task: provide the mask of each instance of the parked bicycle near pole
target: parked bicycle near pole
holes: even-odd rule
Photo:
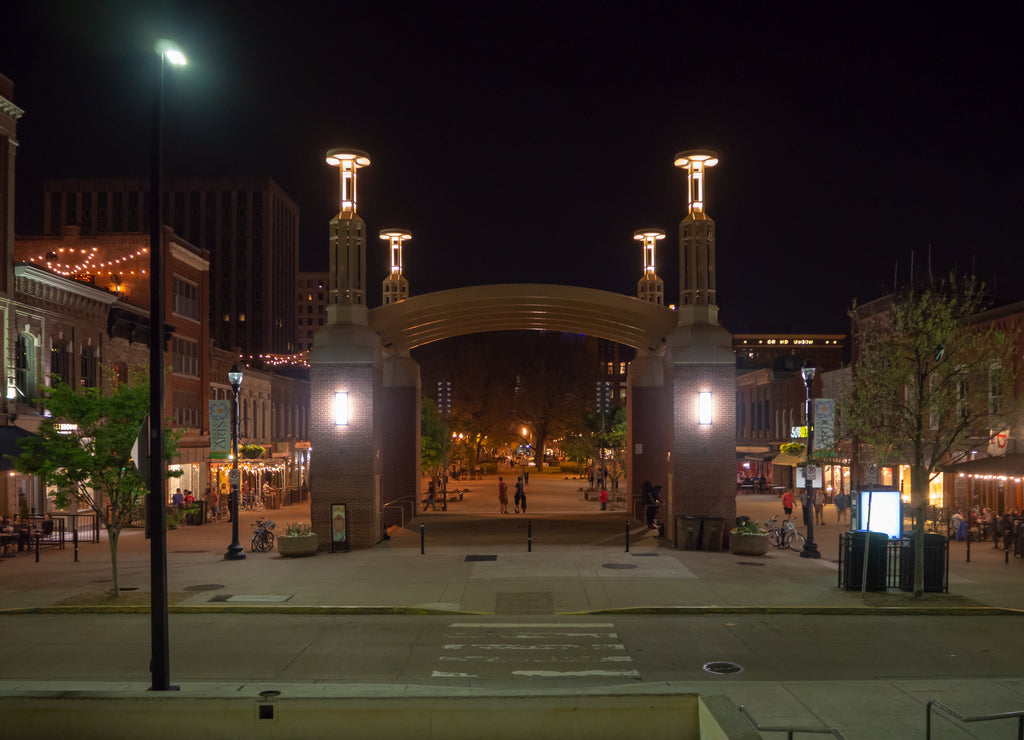
[[[779,549],[802,550],[805,540],[805,536],[796,529],[792,521],[785,521],[780,524],[778,522],[779,515],[775,514],[765,522],[765,526],[768,530],[768,535],[770,544]]]
[[[273,549],[274,541],[274,536],[271,530],[275,528],[275,523],[260,517],[253,526],[254,530],[251,543],[251,550],[255,552],[267,552]]]

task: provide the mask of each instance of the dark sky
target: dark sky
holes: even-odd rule
[[[722,162],[710,173],[707,211],[717,222],[721,321],[732,331],[844,331],[850,301],[875,298],[910,268],[926,269],[929,251],[934,272],[975,269],[1003,301],[1024,299],[1020,210],[1024,186],[1023,10],[1014,3],[832,4],[549,3],[43,2],[18,0],[0,52],[0,71],[15,82],[15,103],[27,111],[19,124],[16,230],[27,235],[41,230],[43,178],[148,174],[156,55],[148,53],[155,37],[175,38],[190,57],[190,67],[170,73],[165,94],[167,175],[270,175],[299,203],[302,220],[301,268],[327,269],[327,224],[337,208],[337,175],[322,160],[327,148],[351,145],[368,151],[373,165],[360,173],[360,211],[371,234],[388,225],[409,228],[415,237],[405,250],[405,272],[415,293],[498,281],[578,284],[633,295],[642,264],[634,229],[656,225],[669,233],[658,254],[658,271],[673,302],[678,294],[676,230],[686,208],[684,174],[671,165],[675,152],[704,146],[718,151]],[[377,306],[388,253],[376,238],[369,246],[369,299]]]

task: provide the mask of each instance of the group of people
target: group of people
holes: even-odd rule
[[[814,523],[818,526],[826,526],[824,514],[824,507],[829,503],[829,499],[822,489],[813,489],[813,500],[809,501],[806,492],[801,491],[800,498],[803,515],[804,524],[808,526],[813,511]],[[836,507],[837,517],[837,525],[848,523],[849,497],[845,491],[841,490],[831,497],[831,503]],[[796,499],[793,489],[787,489],[782,496],[782,504],[784,509],[786,521],[790,522]]]
[[[220,520],[220,498],[217,490],[208,484],[202,498],[207,502],[207,509],[211,520],[216,521]],[[171,504],[176,509],[182,509],[190,507],[196,502],[196,498],[191,490],[187,489],[183,492],[181,488],[176,488],[175,493],[171,497]]]
[[[524,476],[519,475],[515,484],[515,488],[513,500],[514,508],[514,513],[526,513],[527,505],[525,491],[526,480]],[[498,489],[499,512],[502,514],[508,514],[508,486],[504,481],[502,476],[499,476],[497,489]]]
[[[1017,521],[1021,518],[1020,512],[1014,508],[1002,515],[998,515],[992,508],[973,506],[965,517],[961,509],[956,510],[950,518],[955,540],[961,541],[966,539],[969,530],[977,532],[980,539],[993,539],[1012,536],[1015,530]]]

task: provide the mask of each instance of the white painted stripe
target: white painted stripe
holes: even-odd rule
[[[436,670],[432,672],[432,678],[475,678],[479,676],[474,674],[462,673],[453,673],[437,671]]]
[[[451,628],[503,628],[532,629],[555,628],[559,629],[566,628],[580,628],[584,629],[603,628],[610,628],[614,626],[612,623],[453,623],[448,626]]]
[[[568,672],[552,671],[513,671],[511,675],[535,677],[590,677],[594,676],[623,677],[639,677],[639,672],[635,670],[625,671],[593,670],[585,671],[572,671]]]
[[[546,644],[534,645],[512,644],[485,643],[483,644],[445,644],[441,647],[446,650],[460,650],[467,647],[483,650],[534,651],[567,650],[625,650],[625,646],[620,643],[582,645],[576,644]]]
[[[514,639],[535,640],[557,638],[588,637],[595,639],[605,638],[612,639],[618,639],[617,632],[533,632],[535,633],[501,634],[501,639]],[[479,633],[467,633],[452,631],[447,636],[454,637],[474,638],[479,639]]]

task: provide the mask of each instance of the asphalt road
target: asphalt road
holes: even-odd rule
[[[171,675],[175,683],[211,681],[322,682],[506,688],[586,686],[675,681],[836,681],[1020,677],[1020,617],[731,615],[578,617],[440,616],[336,616],[233,614],[229,615],[173,615],[171,621]],[[149,618],[145,615],[37,615],[0,615],[0,680],[149,681]],[[703,666],[715,662],[733,663],[742,669],[734,673],[709,673]]]

